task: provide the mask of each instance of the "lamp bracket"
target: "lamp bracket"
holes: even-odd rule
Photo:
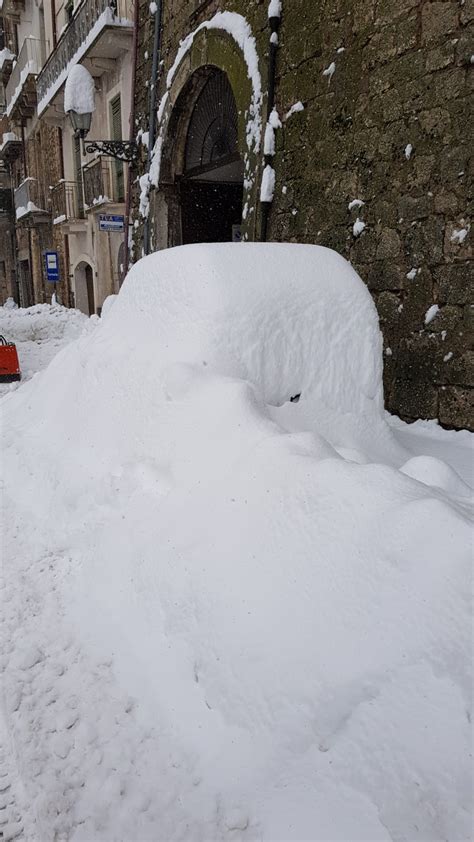
[[[97,153],[104,156],[110,157],[133,164],[137,161],[138,155],[138,145],[133,141],[113,140],[92,141],[84,141],[85,152],[90,154]]]

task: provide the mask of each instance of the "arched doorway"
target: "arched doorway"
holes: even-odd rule
[[[94,294],[93,271],[92,267],[86,261],[81,261],[76,267],[74,271],[75,303],[76,308],[82,311],[87,315],[91,315],[95,313],[95,299]]]
[[[178,204],[178,213],[174,215],[175,225],[170,244],[208,242],[222,242],[240,239],[243,199],[244,164],[239,151],[238,112],[232,88],[226,74],[217,68],[206,66],[194,73],[180,98],[177,123],[178,137],[174,136],[174,186],[171,204]]]

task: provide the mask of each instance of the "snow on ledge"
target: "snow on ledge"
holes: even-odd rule
[[[0,70],[2,69],[5,62],[9,61],[13,61],[16,57],[14,53],[10,51],[7,47],[0,50]]]
[[[274,169],[268,164],[264,169],[262,179],[260,197],[260,201],[270,203],[273,201],[275,188],[276,174]]]
[[[16,219],[18,220],[29,213],[39,212],[45,214],[48,212],[40,208],[33,202],[29,200],[26,207],[18,207],[16,210]]]
[[[3,149],[8,142],[17,142],[19,141],[19,137],[13,132],[7,132],[2,134],[2,141],[0,145],[0,151]]]

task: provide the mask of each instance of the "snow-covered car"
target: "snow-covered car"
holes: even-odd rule
[[[14,749],[9,761],[11,823],[31,839],[106,840],[318,840],[467,839],[470,831],[469,679],[471,627],[468,608],[470,549],[470,490],[452,469],[435,458],[408,452],[387,422],[383,407],[381,338],[372,298],[352,267],[332,251],[314,246],[226,244],[190,246],[157,253],[138,262],[88,332],[61,351],[46,370],[2,400],[5,486],[4,716]]]

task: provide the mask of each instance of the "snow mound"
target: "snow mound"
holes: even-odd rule
[[[454,495],[469,497],[471,493],[471,489],[451,467],[444,462],[431,456],[418,456],[411,459],[400,469],[403,473],[427,485],[440,488]]]
[[[16,344],[22,373],[22,383],[47,366],[60,349],[80,336],[89,319],[78,310],[63,307],[59,305],[40,304],[27,308],[19,308],[10,297],[0,309],[0,335],[4,335],[7,340]],[[0,395],[18,388],[20,384],[0,384]]]
[[[470,501],[405,475],[410,454],[397,443],[384,418],[381,387],[381,343],[374,306],[362,282],[344,259],[319,247],[240,244],[186,247],[155,254],[136,265],[94,329],[60,352],[45,372],[4,400],[5,539],[3,639],[11,641],[4,658],[5,711],[22,772],[24,822],[42,838],[109,839],[298,842],[308,840],[468,839],[470,828],[470,605]]]
[[[338,425],[341,415],[368,415],[376,426],[383,413],[381,338],[376,311],[367,289],[350,265],[334,251],[317,246],[289,246],[285,244],[221,244],[212,246],[191,246],[163,251],[142,260],[132,268],[107,323],[104,338],[126,331],[125,343],[130,342],[143,357],[159,359],[161,369],[177,361],[201,367],[206,366],[217,373],[250,381],[266,403],[280,407],[297,394],[302,394],[301,405],[309,406],[329,434]]]

